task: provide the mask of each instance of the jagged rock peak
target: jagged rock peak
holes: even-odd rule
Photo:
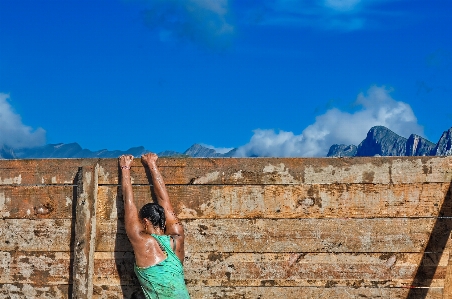
[[[237,149],[238,148],[235,148],[225,153],[220,153],[216,152],[216,150],[209,148],[206,147],[199,144],[194,144],[188,149],[183,153],[183,155],[193,157],[231,157],[235,156]]]
[[[219,153],[218,153],[213,149],[208,148],[203,146],[199,144],[193,144],[190,148],[186,150],[183,154],[193,157],[222,157],[223,155]]]
[[[424,138],[420,136],[415,134],[411,134],[409,138],[407,139],[406,144],[406,149],[405,156],[425,156],[430,155],[435,146],[435,144]]]
[[[353,157],[355,156],[357,152],[357,148],[355,145],[335,144],[331,146],[327,155],[327,157]]]
[[[407,139],[398,135],[389,129],[383,126],[373,126],[369,131],[366,138],[358,145],[357,154],[356,156],[373,156],[377,155],[384,156],[404,156],[406,151],[406,143]]]
[[[434,148],[431,153],[431,155],[442,156],[452,156],[452,127],[448,130],[443,132],[443,133],[440,139]]]

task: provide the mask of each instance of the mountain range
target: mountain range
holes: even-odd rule
[[[105,149],[97,151],[92,151],[88,149],[84,149],[77,143],[69,143],[67,144],[62,143],[58,144],[48,144],[43,146],[30,148],[15,149],[5,146],[0,149],[0,159],[31,159],[54,158],[116,158],[124,154],[130,154],[136,157],[138,157],[145,153],[151,152],[142,146],[134,147],[124,151],[116,150],[110,151]],[[236,150],[236,148],[224,154],[218,153],[213,149],[208,148],[199,144],[195,144],[182,153],[167,150],[156,154],[161,157],[233,157]]]
[[[436,144],[418,135],[414,134],[410,135],[408,139],[398,135],[389,129],[383,126],[375,126],[370,129],[365,139],[358,145],[353,145],[335,144],[330,147],[327,157],[347,157],[370,156],[452,156],[452,128],[444,132],[439,140]],[[116,150],[110,151],[105,149],[97,151],[92,151],[88,149],[84,149],[77,143],[59,144],[48,144],[43,146],[31,148],[15,149],[5,146],[0,149],[0,159],[30,159],[53,158],[115,158],[123,154],[131,154],[134,156],[139,156],[150,151],[141,146],[131,148],[125,151]],[[214,149],[208,148],[199,144],[195,144],[182,153],[174,151],[164,151],[157,154],[161,157],[234,157],[237,149],[233,149],[226,153],[218,153]]]
[[[375,126],[370,129],[366,137],[358,146],[354,145],[335,144],[331,146],[327,155],[329,157],[348,157],[371,156],[448,156],[452,155],[452,128],[444,132],[439,140],[436,144],[418,135],[414,134],[410,135],[408,139],[400,136],[384,126]]]

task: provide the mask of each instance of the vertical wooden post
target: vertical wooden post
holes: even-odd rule
[[[77,195],[75,217],[76,215],[75,224],[74,253],[73,272],[73,288],[72,299],[88,299],[92,298],[93,292],[94,255],[96,236],[96,206],[98,186],[98,165],[94,166],[83,166],[78,174],[77,183]]]

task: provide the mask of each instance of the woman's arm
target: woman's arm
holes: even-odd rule
[[[141,158],[144,164],[148,166],[151,174],[155,194],[157,199],[157,203],[163,207],[165,212],[166,224],[165,234],[172,235],[176,243],[176,254],[182,262],[184,258],[184,229],[181,223],[177,217],[171,204],[164,181],[157,167],[156,163],[158,156],[153,153],[149,153],[142,156]]]
[[[132,186],[131,181],[130,171],[133,160],[133,155],[123,155],[119,157],[119,162],[121,177],[121,182],[122,192],[124,203],[124,213],[125,227],[128,238],[133,243],[141,238],[140,234],[142,230],[142,225],[139,218],[136,206],[134,202]]]

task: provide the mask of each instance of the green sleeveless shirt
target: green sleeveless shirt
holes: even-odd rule
[[[159,235],[151,234],[161,246],[162,250],[166,253],[167,257],[164,261],[152,266],[144,268],[138,267],[135,263],[134,270],[139,281],[144,294],[147,299],[185,299],[190,298],[185,284],[184,277],[183,267],[181,262],[172,249],[170,245],[170,235]]]

